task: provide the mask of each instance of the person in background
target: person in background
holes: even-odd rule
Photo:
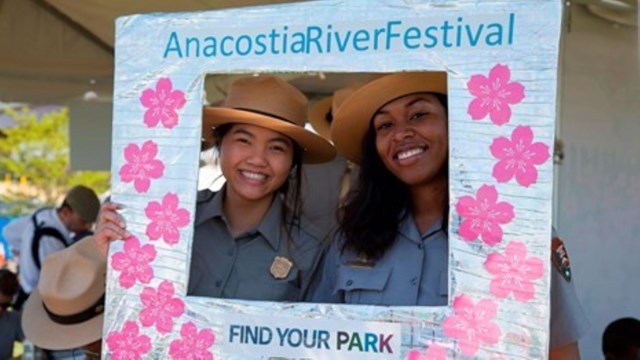
[[[300,212],[300,181],[303,163],[320,163],[331,160],[335,155],[335,149],[329,142],[303,127],[307,111],[307,98],[296,88],[282,79],[273,76],[243,77],[232,84],[223,106],[204,108],[204,141],[217,147],[221,167],[226,183],[218,193],[205,190],[198,193],[194,224],[191,264],[187,294],[191,295],[249,300],[298,301],[306,288],[309,277],[316,265],[322,248],[322,239],[317,230]],[[128,238],[124,220],[117,212],[119,205],[111,203],[103,206],[96,232],[96,240],[105,254],[110,241]]]
[[[338,235],[329,249],[311,292],[311,302],[399,306],[446,306],[448,299],[448,272],[449,250],[447,224],[449,205],[447,78],[444,72],[409,72],[383,76],[369,82],[354,92],[338,109],[331,128],[332,138],[339,153],[360,166],[358,183],[349,195],[341,212]],[[563,245],[554,239],[553,250],[557,271],[552,271],[551,314],[551,359],[579,359],[577,342],[588,324],[576,296],[570,277],[569,260]]]
[[[18,242],[20,246],[19,269],[19,278],[20,288],[18,298],[16,302],[16,309],[21,309],[22,305],[32,291],[37,286],[40,273],[41,264],[47,256],[71,245],[73,236],[91,229],[96,219],[100,206],[100,202],[95,192],[86,186],[79,185],[72,188],[66,195],[61,205],[56,208],[44,208],[37,210],[33,214],[16,219],[6,226],[3,233],[6,238],[20,238],[11,242]]]
[[[22,326],[27,339],[43,350],[49,359],[100,359],[106,283],[106,260],[97,247],[95,239],[89,236],[67,248],[50,255],[43,261],[41,279],[24,306],[22,321]]]
[[[603,332],[602,341],[602,350],[605,360],[635,360],[640,359],[640,320],[630,317],[618,319],[610,323]]]
[[[17,277],[15,274],[7,269],[0,269],[0,360],[12,359],[13,355],[14,343],[23,341],[24,337],[21,326],[20,319],[20,312],[12,310],[13,302],[19,287]]]
[[[321,232],[325,236],[330,236],[337,229],[337,218],[336,214],[340,203],[357,177],[357,166],[349,162],[339,154],[331,161],[323,164],[304,166],[304,178],[302,189],[304,200],[303,212],[309,219]],[[334,95],[317,100],[310,108],[308,116],[309,122],[315,131],[326,140],[331,141],[330,128],[335,111],[346,98],[362,84],[357,83],[348,87],[334,91]]]

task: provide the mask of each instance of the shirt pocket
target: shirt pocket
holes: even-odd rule
[[[341,265],[338,270],[336,288],[336,292],[344,292],[345,303],[350,304],[361,304],[378,305],[383,303],[386,288],[391,272],[391,268],[359,268]]]

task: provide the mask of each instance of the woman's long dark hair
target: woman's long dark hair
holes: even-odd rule
[[[293,146],[293,160],[290,174],[278,190],[276,196],[282,196],[283,205],[281,209],[282,228],[285,232],[288,246],[292,245],[292,233],[293,229],[299,226],[302,206],[301,193],[302,165],[303,149],[297,142],[291,139]],[[214,141],[215,147],[219,153],[220,147],[223,137],[227,134],[234,124],[230,123],[213,128]]]
[[[339,219],[340,230],[343,234],[345,239],[344,246],[369,259],[379,259],[396,239],[400,225],[405,218],[410,215],[412,199],[408,187],[386,168],[379,155],[376,148],[376,132],[371,120],[369,128],[362,142],[362,159],[357,184],[347,197],[345,204],[341,211]],[[447,114],[447,95],[432,93],[441,102]]]

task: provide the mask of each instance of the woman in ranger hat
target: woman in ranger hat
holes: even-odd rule
[[[340,106],[333,121],[331,135],[338,152],[361,167],[356,187],[348,196],[339,221],[339,235],[329,249],[311,296],[314,302],[348,303],[352,304],[446,306],[448,297],[448,237],[446,220],[448,215],[448,129],[446,72],[425,72],[421,73],[401,73],[384,76],[370,82],[356,91]],[[586,322],[571,283],[562,279],[560,272],[552,271],[552,316],[551,337],[552,357],[577,356],[577,340],[585,330]]]
[[[297,301],[306,287],[308,275],[312,272],[321,250],[321,238],[315,229],[300,213],[300,182],[303,163],[322,163],[334,158],[335,150],[329,142],[303,127],[307,112],[307,98],[296,88],[282,79],[271,76],[244,77],[233,83],[223,106],[204,108],[203,140],[217,148],[221,170],[227,182],[217,194],[206,190],[199,193],[194,223],[194,234],[188,290],[189,295],[252,300]],[[128,237],[123,220],[117,213],[118,205],[112,203],[103,206],[96,235],[97,242],[105,252],[110,241]]]

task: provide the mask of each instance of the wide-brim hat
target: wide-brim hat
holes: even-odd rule
[[[279,78],[271,76],[243,77],[232,84],[222,107],[205,107],[203,117],[203,142],[210,144],[214,143],[212,129],[221,125],[235,123],[240,123],[259,126],[284,134],[294,140],[303,150],[303,163],[321,163],[329,161],[335,157],[336,151],[332,144],[320,136],[304,128],[307,111],[308,101],[305,95],[289,83]]]
[[[105,257],[98,250],[94,236],[89,236],[68,248],[49,255],[44,260],[38,285],[30,295],[23,310],[22,325],[26,338],[39,347],[50,350],[60,350],[76,348],[101,340],[103,324],[106,265]]]
[[[315,131],[327,140],[331,140],[331,127],[333,116],[344,101],[360,87],[364,84],[359,82],[346,87],[336,90],[332,96],[325,97],[315,102],[310,108],[308,117],[310,123]]]
[[[362,159],[362,146],[363,140],[370,126],[370,122],[377,111],[389,102],[406,95],[423,92],[429,92],[447,94],[447,77],[445,72],[406,72],[383,76],[369,82],[352,93],[341,105],[334,114],[331,130],[331,138],[339,153],[355,164],[360,164]]]

